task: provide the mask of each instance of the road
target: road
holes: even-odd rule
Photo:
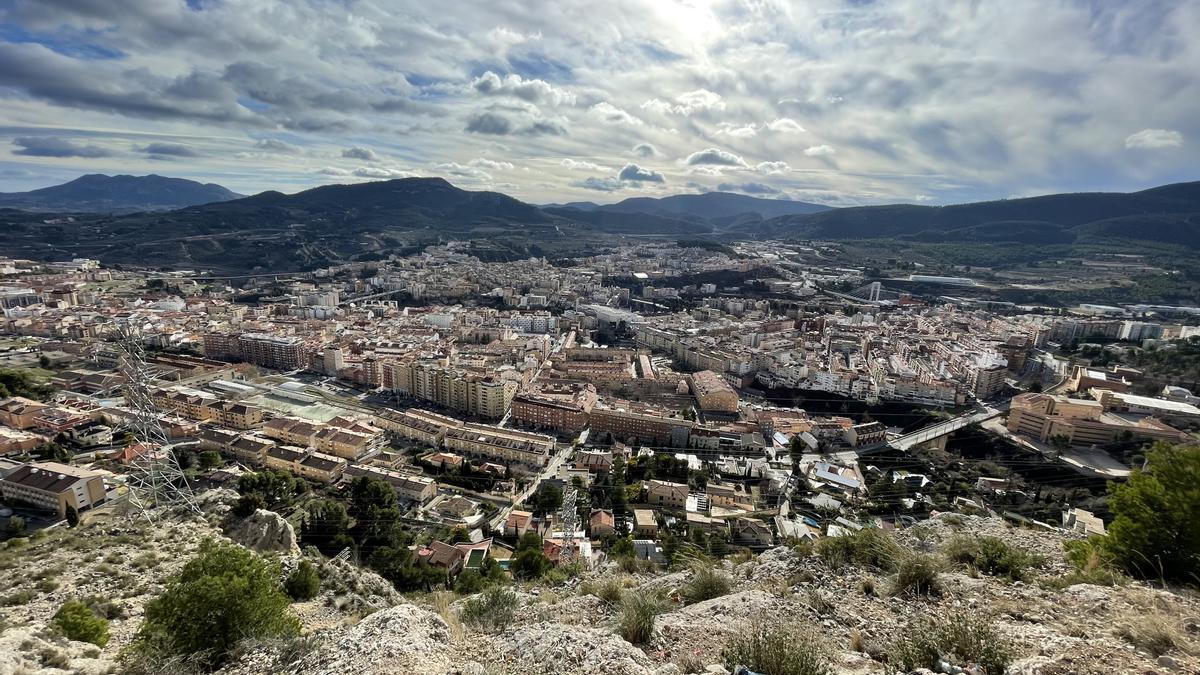
[[[534,479],[519,495],[514,496],[511,505],[500,509],[489,523],[493,531],[502,530],[504,524],[513,508],[530,498],[535,492],[543,479],[556,475],[559,468],[574,449],[571,444],[565,444],[549,461],[545,469],[537,474]]]

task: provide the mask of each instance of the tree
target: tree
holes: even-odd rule
[[[54,615],[52,622],[68,639],[78,641],[91,643],[102,648],[109,642],[109,625],[106,619],[96,615],[88,605],[78,600],[71,600],[64,604]]]
[[[75,527],[79,525],[80,517],[78,510],[72,505],[68,505],[66,512],[65,517],[69,527]]]
[[[280,585],[278,564],[269,563],[251,551],[236,545],[205,540],[200,546],[199,553],[184,566],[180,573],[168,580],[166,591],[145,605],[145,617],[136,639],[136,648],[144,653],[169,656],[195,656],[206,668],[215,668],[226,660],[231,650],[238,641],[249,638],[291,637],[299,633],[299,621],[287,611],[290,601]]]
[[[543,514],[556,511],[562,506],[563,491],[555,484],[548,482],[543,482],[539,486],[532,499],[532,506],[535,514]]]
[[[7,530],[10,536],[20,536],[26,529],[26,522],[22,517],[13,515],[9,519]]]
[[[301,522],[300,538],[303,543],[315,546],[325,555],[334,555],[354,543],[349,534],[350,520],[345,506],[340,502],[330,499],[317,499],[306,504],[304,517]]]
[[[307,560],[301,560],[298,566],[287,579],[285,583],[285,589],[288,595],[294,600],[300,601],[313,599],[319,593],[321,581],[320,577],[315,566]]]
[[[223,465],[223,459],[218,451],[214,450],[208,450],[199,453],[198,460],[200,468],[204,470],[209,470]]]
[[[1194,582],[1200,575],[1200,520],[1196,516],[1200,511],[1200,446],[1173,446],[1159,441],[1148,454],[1144,470],[1135,469],[1126,483],[1109,483],[1109,505],[1115,517],[1104,540],[1105,547],[1125,570],[1137,577],[1185,582]]]
[[[44,354],[39,357],[38,361],[41,368],[45,369],[49,368],[51,364],[50,359]]]
[[[540,549],[527,548],[518,552],[509,567],[514,577],[520,580],[534,580],[540,578],[550,570],[552,563],[543,553]]]
[[[264,508],[274,510],[285,508],[291,505],[296,496],[307,491],[307,485],[301,480],[281,471],[266,470],[264,471],[245,474],[239,478],[238,490],[242,497],[234,508],[235,514],[244,517],[250,515],[257,508]]]

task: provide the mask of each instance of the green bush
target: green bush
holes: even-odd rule
[[[511,590],[501,587],[492,587],[481,594],[465,601],[460,614],[461,620],[466,624],[486,632],[500,632],[513,621],[518,603],[517,595]]]
[[[1115,516],[1104,542],[1114,561],[1131,575],[1141,578],[1160,579],[1193,583],[1200,575],[1200,521],[1195,517],[1200,510],[1200,454],[1200,446],[1173,446],[1160,442],[1147,454],[1145,470],[1135,469],[1126,482],[1109,484],[1109,506]]]
[[[1013,658],[1012,649],[1007,640],[1003,639],[987,620],[968,614],[954,614],[944,617],[918,620],[903,629],[888,649],[888,664],[896,672],[906,673],[921,668],[935,669],[940,659],[960,667],[970,663],[976,664],[988,675],[1002,675]]]
[[[193,656],[203,667],[214,668],[224,661],[235,644],[241,639],[289,637],[299,633],[299,622],[288,611],[289,599],[281,587],[279,569],[245,548],[231,544],[219,544],[207,539],[202,543],[198,554],[184,566],[180,573],[170,579],[164,592],[145,606],[145,619],[137,636],[135,651],[168,658],[174,656]]]
[[[754,626],[735,635],[728,641],[722,652],[722,657],[726,667],[731,671],[737,666],[743,666],[754,672],[775,675],[826,675],[833,672],[827,652],[813,630],[797,626],[772,627],[763,622],[756,622]]]
[[[935,560],[929,556],[920,554],[914,554],[905,557],[899,565],[891,592],[894,595],[912,597],[935,596],[941,594],[941,585],[938,577],[939,573],[939,566]]]
[[[35,597],[36,593],[29,589],[22,589],[6,596],[0,599],[0,605],[7,606],[12,606],[25,605]]]
[[[951,541],[945,549],[946,556],[953,562],[970,566],[985,575],[1003,577],[1015,581],[1028,579],[1031,568],[1041,565],[1042,561],[1036,556],[1024,550],[1009,544],[1001,538],[989,536],[959,537]]]
[[[684,604],[692,604],[729,594],[732,584],[730,577],[717,570],[712,564],[702,563],[695,563],[693,567],[693,574],[681,590],[681,594]]]
[[[104,647],[109,641],[108,621],[94,613],[89,606],[78,600],[73,600],[64,604],[54,615],[52,622],[67,638],[72,640],[91,643],[99,647]]]
[[[316,568],[309,560],[301,560],[298,566],[287,579],[285,583],[285,589],[287,593],[293,600],[301,601],[313,599],[320,591],[321,580]]]
[[[839,568],[852,563],[885,571],[895,570],[902,556],[902,550],[889,535],[876,528],[866,528],[855,533],[834,537],[825,537],[819,540],[816,546],[816,552],[830,567]]]
[[[654,632],[655,618],[664,610],[664,601],[654,594],[628,592],[623,595],[618,627],[618,632],[624,639],[632,644],[646,644],[652,637]]]

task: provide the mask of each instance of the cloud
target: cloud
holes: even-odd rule
[[[717,135],[726,135],[737,138],[744,138],[756,136],[757,131],[757,126],[754,122],[742,125],[731,123],[718,123]]]
[[[783,133],[800,132],[806,131],[800,124],[790,118],[783,118],[779,118],[767,123],[766,127],[772,131]]]
[[[358,159],[366,161],[375,161],[379,158],[374,151],[368,148],[359,146],[354,146],[343,150],[341,154],[343,158],[349,158]]]
[[[1158,149],[1183,146],[1183,136],[1179,131],[1164,129],[1144,129],[1128,136],[1125,140],[1125,148],[1130,149]]]
[[[641,119],[635,117],[626,111],[607,102],[603,101],[593,105],[588,111],[605,121],[611,123],[632,125],[634,126],[643,124]]]
[[[824,144],[809,147],[804,150],[804,155],[811,157],[828,156],[833,154],[837,151],[832,146]]]
[[[602,172],[612,171],[611,167],[584,160],[576,160],[569,158],[563,158],[560,163],[561,166],[569,170],[584,170]]]
[[[726,103],[720,95],[704,89],[699,89],[678,95],[672,103],[656,98],[648,99],[642,103],[640,107],[662,114],[675,114],[689,116],[695,113],[710,110],[724,110]]]
[[[618,174],[618,179],[622,181],[664,183],[665,179],[662,173],[648,169],[645,169],[635,164],[626,164]]]
[[[12,143],[19,148],[11,152],[16,155],[40,157],[68,158],[72,157],[83,158],[96,158],[114,156],[113,152],[107,149],[92,145],[80,145],[66,139],[56,137],[34,136],[16,137]]]
[[[472,133],[486,135],[508,135],[512,134],[530,136],[562,136],[568,133],[566,127],[559,121],[534,116],[524,112],[525,121],[516,121],[501,113],[489,111],[472,114],[468,119],[465,131]]]
[[[492,181],[492,176],[482,169],[474,166],[463,165],[454,162],[436,164],[435,168],[441,172],[450,175],[484,181]]]
[[[749,194],[780,194],[781,190],[766,184],[757,182],[747,182],[745,183],[720,183],[717,187],[718,191],[733,192],[739,192]]]
[[[606,178],[590,177],[582,181],[574,183],[575,186],[590,190],[608,192],[612,192],[623,188],[624,184],[619,179],[613,178]]]
[[[661,157],[661,153],[652,145],[648,143],[639,143],[632,148],[632,152],[637,156],[645,158],[654,158]]]
[[[513,170],[515,166],[511,163],[506,161],[501,161],[484,158],[477,158],[469,161],[468,166],[491,170]]]
[[[260,139],[255,144],[255,148],[261,151],[265,152],[281,154],[292,154],[298,151],[297,147],[276,139]]]
[[[352,171],[352,175],[357,177],[389,179],[417,177],[422,174],[403,169],[397,169],[378,167],[360,167]]]
[[[491,112],[481,112],[469,117],[465,130],[471,133],[490,135],[506,135],[513,132],[513,124],[507,117]]]
[[[709,148],[704,150],[693,153],[684,159],[684,163],[689,166],[712,165],[718,166],[745,167],[747,166],[746,162],[739,156],[729,152],[715,148]]]
[[[542,79],[523,79],[520,75],[512,74],[502,77],[492,71],[488,71],[471,82],[472,89],[486,96],[509,96],[533,103],[541,103],[553,105],[574,104],[577,97],[571,92],[555,87]]]
[[[791,168],[787,162],[781,161],[766,161],[758,164],[754,167],[758,172],[769,175],[776,174],[782,174],[790,172]]]
[[[189,157],[199,157],[203,154],[189,146],[184,144],[172,143],[156,142],[137,148],[138,150],[152,156],[160,158]]]
[[[322,167],[315,170],[314,173],[330,176],[341,177],[353,175],[351,171],[337,167]]]

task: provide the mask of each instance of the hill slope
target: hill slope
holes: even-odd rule
[[[185,179],[166,177],[152,174],[145,176],[88,174],[64,184],[26,192],[0,193],[0,206],[36,211],[118,213],[170,210],[190,206],[237,199],[242,196],[214,183],[202,183]]]
[[[805,215],[775,218],[746,229],[760,236],[796,236],[827,239],[849,239],[899,237],[928,241],[968,241],[978,239],[997,241],[1032,241],[1036,243],[1066,243],[1107,238],[1133,239],[1200,246],[1197,216],[1200,212],[1200,181],[1164,186],[1134,193],[1088,193],[1064,194],[936,207],[903,204],[846,208]]]
[[[749,214],[758,214],[765,218],[816,213],[830,210],[830,207],[812,203],[779,199],[766,199],[725,192],[709,192],[700,194],[683,194],[659,198],[637,197],[626,199],[615,204],[598,206],[593,210],[617,213],[645,213],[654,215],[709,220]]]

